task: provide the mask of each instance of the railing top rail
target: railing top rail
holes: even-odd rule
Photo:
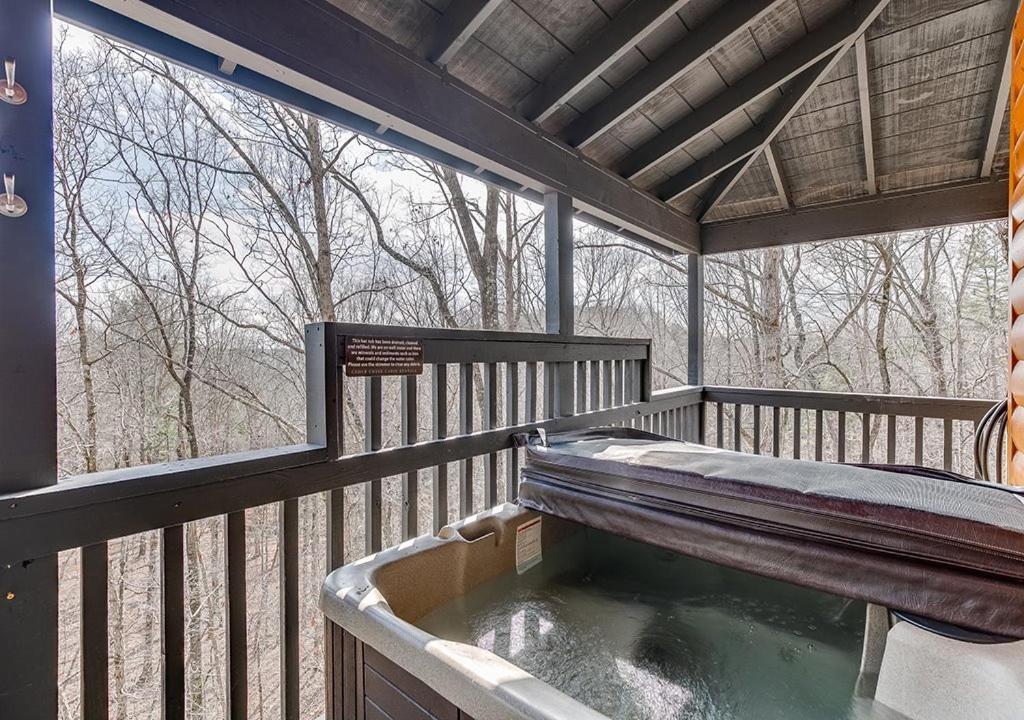
[[[630,404],[402,446],[344,456],[330,461],[321,447],[302,446],[182,461],[159,466],[147,466],[81,476],[60,484],[30,492],[0,496],[0,562],[15,561],[145,531],[356,484],[383,477],[391,477],[512,447],[512,435],[538,428],[556,432],[630,421],[637,417],[701,402],[699,386],[659,392],[649,401]]]
[[[979,399],[889,395],[875,394],[717,386],[704,386],[704,397],[705,401],[775,407],[794,407],[805,409],[920,417],[956,420],[977,421],[989,410],[996,401]]]
[[[547,333],[521,332],[475,329],[414,327],[410,326],[364,324],[332,322],[324,324],[333,330],[337,336],[374,336],[481,342],[533,342],[558,345],[648,345],[652,343],[649,338],[626,338],[602,336],[575,335],[567,336]]]

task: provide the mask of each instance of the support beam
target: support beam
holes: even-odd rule
[[[440,66],[446,66],[458,51],[498,6],[503,0],[458,0],[451,4],[439,19],[437,32],[430,55],[430,60]]]
[[[623,160],[618,168],[624,177],[634,178],[709,129],[718,122],[733,115],[781,86],[840,47],[857,28],[859,19],[855,6],[851,5],[829,20],[822,26],[771,58],[764,64],[643,144]]]
[[[702,246],[704,254],[712,254],[792,244],[823,241],[965,223],[1006,219],[1007,183],[1005,177],[997,181],[985,180],[913,192],[873,195],[857,201],[803,208],[792,212],[732,221],[705,224],[702,229]]]
[[[720,183],[716,183],[708,195],[717,199],[728,190],[753,158],[768,144],[816,86],[820,79],[836,61],[834,56],[819,61],[796,78],[780,100],[758,124],[660,184],[655,189],[656,196],[666,201],[670,201],[688,192],[712,177],[719,176]],[[725,176],[721,173],[731,168],[735,169]],[[707,201],[708,210],[714,201]]]
[[[788,209],[791,207],[790,194],[782,169],[777,160],[773,143],[769,143],[765,148],[764,153],[781,204],[784,209]]]
[[[827,60],[820,61],[792,82],[781,101],[773,108],[759,124],[762,140],[752,153],[717,179],[711,190],[704,198],[701,218],[702,222],[707,214],[732,188],[749,167],[753,158],[769,144],[813,92],[824,77],[829,73],[839,60],[863,34],[885,7],[889,0],[854,0],[853,11],[859,19],[852,33]]]
[[[535,122],[543,122],[561,105],[584,88],[669,18],[684,4],[687,0],[635,0],[614,16],[605,27],[592,38],[569,59],[560,65],[520,103],[518,110],[526,117]]]
[[[16,82],[23,87],[28,99],[19,106],[0,102],[0,173],[15,176],[14,192],[24,200],[28,211],[20,217],[0,216],[0,351],[0,494],[55,485],[57,448],[54,253],[54,182],[52,156],[52,61],[50,1],[46,0],[21,0],[3,4],[3,20],[0,24],[0,47],[5,55],[15,60]],[[57,557],[52,555],[23,562],[0,565],[0,635],[3,652],[0,668],[0,718],[54,718],[58,715],[57,620]]]
[[[745,0],[741,2],[727,3],[700,26],[667,50],[602,101],[579,117],[564,130],[562,136],[569,144],[578,147],[586,145],[710,55],[715,50],[736,34],[744,30],[778,4],[780,0]]]
[[[1005,34],[1005,41],[1004,62],[1000,69],[1000,74],[998,82],[993,91],[988,111],[989,127],[983,152],[980,176],[986,178],[991,176],[996,151],[1009,96],[1012,60],[1011,53],[1011,44],[1013,17],[1016,1],[1010,8],[1010,16]]]
[[[699,230],[692,219],[638,189],[612,171],[595,164],[521,118],[343,12],[327,0],[282,3],[271,0],[248,0],[244,14],[234,4],[185,0],[55,0],[61,15],[150,49],[184,55],[174,43],[190,48],[194,66],[216,68],[218,58],[229,58],[239,66],[230,81],[277,96],[276,88],[292,90],[321,109],[302,103],[303,108],[339,123],[338,114],[351,116],[350,128],[371,134],[380,124],[392,128],[380,138],[388,143],[392,134],[401,138],[403,149],[431,156],[443,153],[457,170],[472,173],[476,167],[486,168],[487,180],[505,186],[516,184],[537,195],[553,190],[572,196],[578,209],[597,222],[622,228],[640,241],[673,251],[696,251]]]
[[[572,199],[562,193],[547,193],[544,198],[545,276],[545,316],[547,332],[568,337],[574,334],[573,224]],[[573,415],[574,388],[573,363],[569,362],[545,363],[546,394],[553,399],[550,415],[554,417]]]
[[[877,193],[877,185],[873,142],[872,119],[870,100],[869,73],[867,65],[866,44],[865,38],[863,34],[855,41],[855,53],[859,103],[865,164],[865,180],[867,193],[873,195]]]
[[[687,349],[688,381],[689,385],[703,385],[704,381],[704,259],[702,255],[689,254],[687,264]]]

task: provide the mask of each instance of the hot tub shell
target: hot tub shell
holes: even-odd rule
[[[507,504],[445,528],[437,537],[424,536],[360,560],[330,574],[322,587],[321,608],[340,634],[340,656],[334,659],[345,670],[333,689],[350,718],[448,718],[452,720],[507,720],[518,718],[553,720],[598,720],[606,717],[487,650],[435,637],[413,624],[434,608],[506,572],[515,572],[516,529],[540,516],[534,511]],[[972,717],[988,720],[1012,720],[1024,702],[1024,642],[979,645],[947,639],[902,621],[889,628],[890,616],[880,607],[869,613],[863,675],[868,693],[874,692],[876,702],[864,717],[875,719],[906,717],[915,720],[961,720],[963,707],[973,709]],[[544,515],[541,542],[547,547],[580,529],[574,522]],[[902,712],[903,716],[888,712],[883,705]]]

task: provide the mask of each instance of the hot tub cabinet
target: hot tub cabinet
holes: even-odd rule
[[[816,464],[774,460],[755,466],[755,476],[769,471],[784,474],[783,490],[799,488],[800,501],[752,485],[743,488],[752,506],[730,505],[731,516],[707,510],[750,479],[736,475],[733,454],[616,429],[530,447],[520,505],[505,505],[341,568],[326,578],[320,605],[331,622],[344,673],[332,687],[348,718],[555,719],[698,717],[716,691],[679,687],[643,667],[670,668],[680,659],[696,663],[717,642],[718,602],[759,631],[744,641],[732,625],[722,624],[721,645],[747,642],[731,655],[750,666],[736,671],[759,709],[753,714],[727,708],[713,718],[793,718],[784,702],[807,702],[805,716],[821,720],[1015,720],[1024,706],[1024,642],[1012,631],[1020,610],[994,611],[1010,583],[1014,559],[976,542],[983,537],[967,518],[956,573],[971,573],[985,596],[956,604],[935,585],[923,585],[924,599],[873,576],[914,578],[939,563],[942,545],[953,540],[931,524],[931,553],[893,559],[900,572],[889,576],[880,559],[899,534],[894,526],[865,544],[865,526],[887,515],[865,511],[863,503],[899,495],[877,469],[861,475],[825,469],[813,488],[802,485]],[[856,495],[860,516],[853,551],[873,555],[860,572],[844,561],[811,572],[797,567],[805,559],[796,551],[791,566],[758,565],[786,551],[797,529],[800,545],[826,545],[843,560],[843,541],[808,531],[808,523],[840,527],[844,496]],[[514,592],[522,604],[546,602],[557,615],[563,605],[578,604],[583,622],[598,625],[593,638],[557,636],[558,628],[509,608],[496,635],[473,624],[471,615],[496,597]],[[545,653],[557,664],[585,664],[604,642],[625,649],[608,675],[576,682],[563,668],[552,685],[527,671]],[[620,703],[619,674],[656,704],[640,708]],[[744,528],[745,549],[719,544],[711,528]],[[850,705],[839,713],[816,710],[845,691]],[[922,533],[911,525],[903,527],[903,547],[914,550]],[[1012,511],[981,489],[995,516]],[[689,592],[694,601],[680,609],[663,601]],[[911,521],[928,508],[888,508]],[[835,675],[801,683],[803,668]],[[554,583],[566,599],[544,596],[545,583]],[[695,500],[710,479],[716,490],[711,499]],[[939,603],[939,621],[925,613],[928,599]],[[865,478],[883,484],[878,494],[857,484]],[[641,467],[645,482],[619,482]],[[919,477],[910,481],[913,494],[931,486]],[[721,593],[727,587],[740,587],[741,602]],[[826,620],[809,625],[801,615],[817,612]],[[822,509],[810,522],[805,517],[817,501]],[[1008,541],[1012,528],[1001,527],[995,537]],[[676,480],[658,476],[667,467],[675,468]],[[975,502],[972,486],[964,491],[963,502]],[[805,645],[814,658],[799,657]]]

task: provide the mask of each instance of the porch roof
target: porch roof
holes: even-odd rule
[[[338,106],[369,122],[383,140],[418,151],[434,150],[442,160],[528,195],[554,190],[573,195],[577,212],[625,235],[672,250],[709,252],[1005,217],[1008,138],[1009,33],[1016,0],[432,0],[251,0],[245,3],[210,3],[197,0],[95,0],[112,10],[224,59],[221,69],[246,68]],[[83,0],[56,0],[56,11],[81,22]]]

